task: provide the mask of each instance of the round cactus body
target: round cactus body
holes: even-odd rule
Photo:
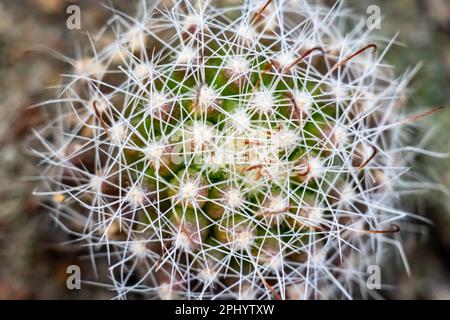
[[[135,18],[116,12],[113,20],[115,39],[90,57],[77,60],[48,127],[40,134],[45,150],[40,152],[48,166],[43,175],[54,204],[57,220],[91,246],[93,255],[107,253],[112,283],[120,299],[136,293],[149,298],[174,299],[206,299],[229,298],[254,299],[313,299],[366,297],[371,294],[366,285],[367,266],[381,263],[386,245],[401,246],[394,240],[401,221],[407,214],[398,207],[399,190],[405,188],[402,178],[409,165],[399,152],[407,137],[401,129],[406,119],[403,108],[408,75],[397,79],[382,59],[389,45],[369,34],[363,24],[340,4],[330,9],[310,1],[252,1],[220,4],[213,1],[182,1],[144,2]]]

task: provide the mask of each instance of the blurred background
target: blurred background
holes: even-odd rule
[[[64,232],[56,227],[48,213],[31,194],[37,183],[33,179],[38,173],[34,159],[28,155],[26,142],[34,127],[39,126],[44,120],[38,109],[29,109],[31,105],[44,101],[56,94],[50,88],[60,82],[59,75],[70,70],[70,66],[43,50],[43,46],[71,57],[76,57],[79,50],[78,44],[87,43],[86,32],[95,34],[111,15],[102,2],[132,13],[137,0],[127,1],[110,0],[106,1],[92,0],[67,1],[63,0],[0,0],[0,299],[109,299],[114,293],[100,287],[84,284],[81,290],[68,290],[66,286],[66,267],[75,263],[81,267],[84,278],[94,279],[90,262],[83,248],[73,245],[60,245],[70,239]],[[395,65],[399,73],[409,66],[422,62],[424,66],[412,84],[413,94],[410,108],[446,106],[446,110],[423,121],[423,127],[434,128],[437,133],[429,142],[429,148],[443,153],[450,150],[450,0],[347,0],[348,4],[356,13],[367,14],[367,8],[371,5],[378,5],[384,18],[380,31],[390,38],[399,32],[399,41],[404,45],[395,47],[389,54],[388,61]],[[420,196],[415,211],[431,219],[435,224],[422,227],[423,231],[410,237],[405,245],[412,270],[411,278],[400,270],[394,282],[395,288],[384,293],[388,299],[450,299],[450,199],[443,194],[435,191]],[[446,187],[450,188],[450,159],[435,159],[420,157],[414,162],[414,169]],[[66,9],[72,3],[81,7],[81,30],[69,30],[66,26]],[[335,0],[322,0],[332,4]]]

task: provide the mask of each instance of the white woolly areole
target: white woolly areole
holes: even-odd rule
[[[345,146],[349,141],[349,137],[348,130],[344,127],[340,126],[336,126],[338,127],[335,127],[333,136],[335,145],[339,147]]]
[[[193,142],[196,147],[200,147],[213,143],[215,137],[215,133],[214,128],[213,128],[207,124],[200,122],[196,121],[191,129]]]
[[[288,210],[289,208],[289,203],[286,198],[283,197],[278,195],[278,196],[273,197],[269,198],[269,205],[267,208],[268,212],[271,213],[281,213]]]
[[[92,175],[89,182],[91,190],[95,192],[97,195],[102,194],[103,185],[104,181],[104,177],[96,175]]]
[[[225,202],[227,206],[233,209],[239,208],[242,204],[243,204],[244,200],[242,193],[239,189],[230,189],[225,192]]]
[[[182,200],[195,200],[195,199],[198,195],[199,191],[199,187],[196,183],[191,181],[186,181],[188,182],[183,182],[180,187],[179,194],[179,199]]]
[[[248,230],[240,230],[238,231],[234,231],[233,234],[233,239],[232,243],[233,249],[238,251],[245,250],[249,250],[254,241],[254,235],[252,231]]]
[[[344,203],[348,203],[354,200],[356,196],[356,192],[355,191],[353,186],[352,188],[352,185],[346,182],[340,190],[340,200]]]
[[[231,115],[231,120],[233,128],[237,129],[240,133],[241,133],[249,129],[251,125],[251,121],[250,117],[246,112],[245,110],[241,109]]]
[[[324,170],[322,160],[319,159],[321,158],[312,158],[308,164],[309,168],[309,176],[313,178],[317,178],[321,176]]]
[[[169,283],[162,283],[158,289],[158,295],[161,300],[174,300],[178,298],[178,295],[174,291]]]
[[[97,76],[102,74],[106,71],[106,67],[99,61],[93,58],[82,58],[80,59],[75,61],[74,64],[74,70],[77,75],[82,76],[90,75],[93,76]]]
[[[197,57],[197,53],[196,50],[190,47],[185,47],[181,49],[176,58],[176,63],[182,65],[190,65],[194,63]]]
[[[127,32],[125,36],[131,51],[137,51],[143,49],[145,45],[145,40],[146,34],[144,30],[140,27],[136,26]]]
[[[296,58],[294,53],[292,52],[284,52],[277,54],[274,59],[279,65],[282,70],[285,69],[286,69],[292,65],[295,62]]]
[[[176,247],[183,250],[187,252],[190,252],[192,249],[192,243],[190,238],[188,234],[187,235],[185,231],[181,231],[177,233],[175,243],[175,247]]]
[[[145,257],[148,252],[148,250],[146,246],[146,243],[141,241],[135,241],[134,243],[133,241],[130,247],[130,251],[134,254],[140,258],[141,258]]]
[[[282,129],[278,131],[275,131],[272,135],[272,142],[276,149],[287,149],[292,148],[297,146],[299,142],[299,134],[291,130],[282,128],[284,129]]]
[[[329,91],[330,93],[334,98],[337,104],[345,102],[349,99],[349,92],[348,90],[343,84],[339,83],[334,83],[329,86]]]
[[[237,35],[241,40],[242,41],[246,43],[250,43],[256,40],[257,39],[257,35],[256,31],[253,27],[246,24],[241,24],[238,28],[236,32]]]
[[[323,209],[319,207],[313,207],[308,209],[307,210],[308,214],[308,218],[313,222],[317,222],[315,223],[322,221],[323,215]]]
[[[274,271],[277,271],[281,269],[283,265],[283,263],[281,255],[277,253],[273,253],[269,252],[268,253],[264,253],[265,257],[263,259],[265,262],[266,266],[270,269]]]
[[[201,269],[200,269],[197,275],[198,278],[204,283],[208,283],[213,282],[217,275],[217,272],[213,272],[215,271],[210,268],[204,267]]]
[[[218,98],[219,96],[217,92],[212,88],[207,86],[202,86],[199,91],[198,93],[197,102],[202,110],[205,110],[210,107],[213,107],[215,102]]]
[[[142,206],[144,203],[146,197],[146,193],[138,186],[133,186],[128,192],[125,199],[126,201],[131,203],[134,207]]]
[[[254,290],[250,285],[246,284],[243,284],[241,290],[239,293],[239,295],[237,298],[240,300],[256,300],[256,295]]]
[[[134,66],[134,70],[133,71],[136,77],[139,79],[151,78],[153,76],[154,70],[153,72],[153,67],[144,63],[139,63]]]
[[[128,135],[126,127],[122,124],[120,123],[116,123],[118,124],[113,125],[111,129],[109,131],[111,138],[115,143],[121,143],[126,139]]]
[[[243,57],[233,57],[229,59],[226,65],[226,67],[233,75],[234,76],[238,76],[248,74],[250,70],[250,66],[248,61]]]
[[[269,114],[273,112],[275,102],[273,101],[275,100],[272,93],[270,91],[266,90],[262,90],[255,93],[251,101],[251,106],[256,109],[258,113],[265,114]]]
[[[294,97],[295,105],[298,110],[306,114],[309,114],[314,102],[312,96],[308,93],[304,91],[300,92],[297,92]]]
[[[166,95],[162,93],[158,92],[155,92],[150,95],[148,105],[150,112],[154,112],[159,109],[161,109],[164,105],[168,103],[169,101]]]
[[[159,161],[164,154],[164,151],[166,147],[163,143],[159,142],[152,142],[147,145],[144,150],[144,154],[146,159],[152,162],[156,162]]]
[[[202,15],[198,14],[193,14],[186,16],[183,21],[183,26],[185,30],[188,30],[194,27],[199,27],[202,25],[203,19]]]

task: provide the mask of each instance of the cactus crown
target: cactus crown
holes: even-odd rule
[[[94,248],[107,247],[112,281],[120,298],[134,292],[157,298],[213,298],[226,297],[260,299],[274,298],[291,299],[367,296],[364,274],[368,265],[377,263],[384,243],[397,244],[390,235],[399,229],[391,223],[408,215],[396,207],[397,191],[407,164],[397,154],[405,138],[401,130],[404,90],[410,74],[397,79],[381,60],[384,54],[376,50],[383,41],[374,38],[340,3],[331,9],[305,1],[247,1],[238,5],[219,6],[210,1],[181,1],[153,6],[144,2],[137,19],[115,11],[113,22],[116,39],[89,58],[82,58],[73,63],[75,73],[64,86],[64,99],[55,101],[60,105],[48,128],[39,135],[47,150],[38,152],[48,165],[44,175],[60,221]]]

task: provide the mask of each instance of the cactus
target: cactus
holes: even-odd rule
[[[220,4],[213,1],[182,1],[142,2],[135,18],[116,11],[111,21],[116,39],[98,49],[95,41],[107,36],[102,34],[93,41],[92,54],[71,61],[74,71],[63,84],[60,98],[50,101],[48,126],[36,134],[43,147],[36,151],[46,164],[42,174],[45,189],[36,192],[50,199],[57,222],[89,246],[94,263],[97,255],[107,255],[111,284],[120,299],[138,293],[147,298],[168,299],[289,299],[366,298],[375,294],[366,287],[367,266],[383,263],[385,250],[392,247],[402,251],[398,235],[401,225],[410,214],[402,209],[399,199],[407,186],[410,154],[406,156],[409,124],[424,115],[409,116],[406,112],[407,85],[415,69],[398,78],[382,59],[393,42],[378,38],[366,30],[364,19],[349,12],[341,2],[330,8],[304,0],[258,1]]]

